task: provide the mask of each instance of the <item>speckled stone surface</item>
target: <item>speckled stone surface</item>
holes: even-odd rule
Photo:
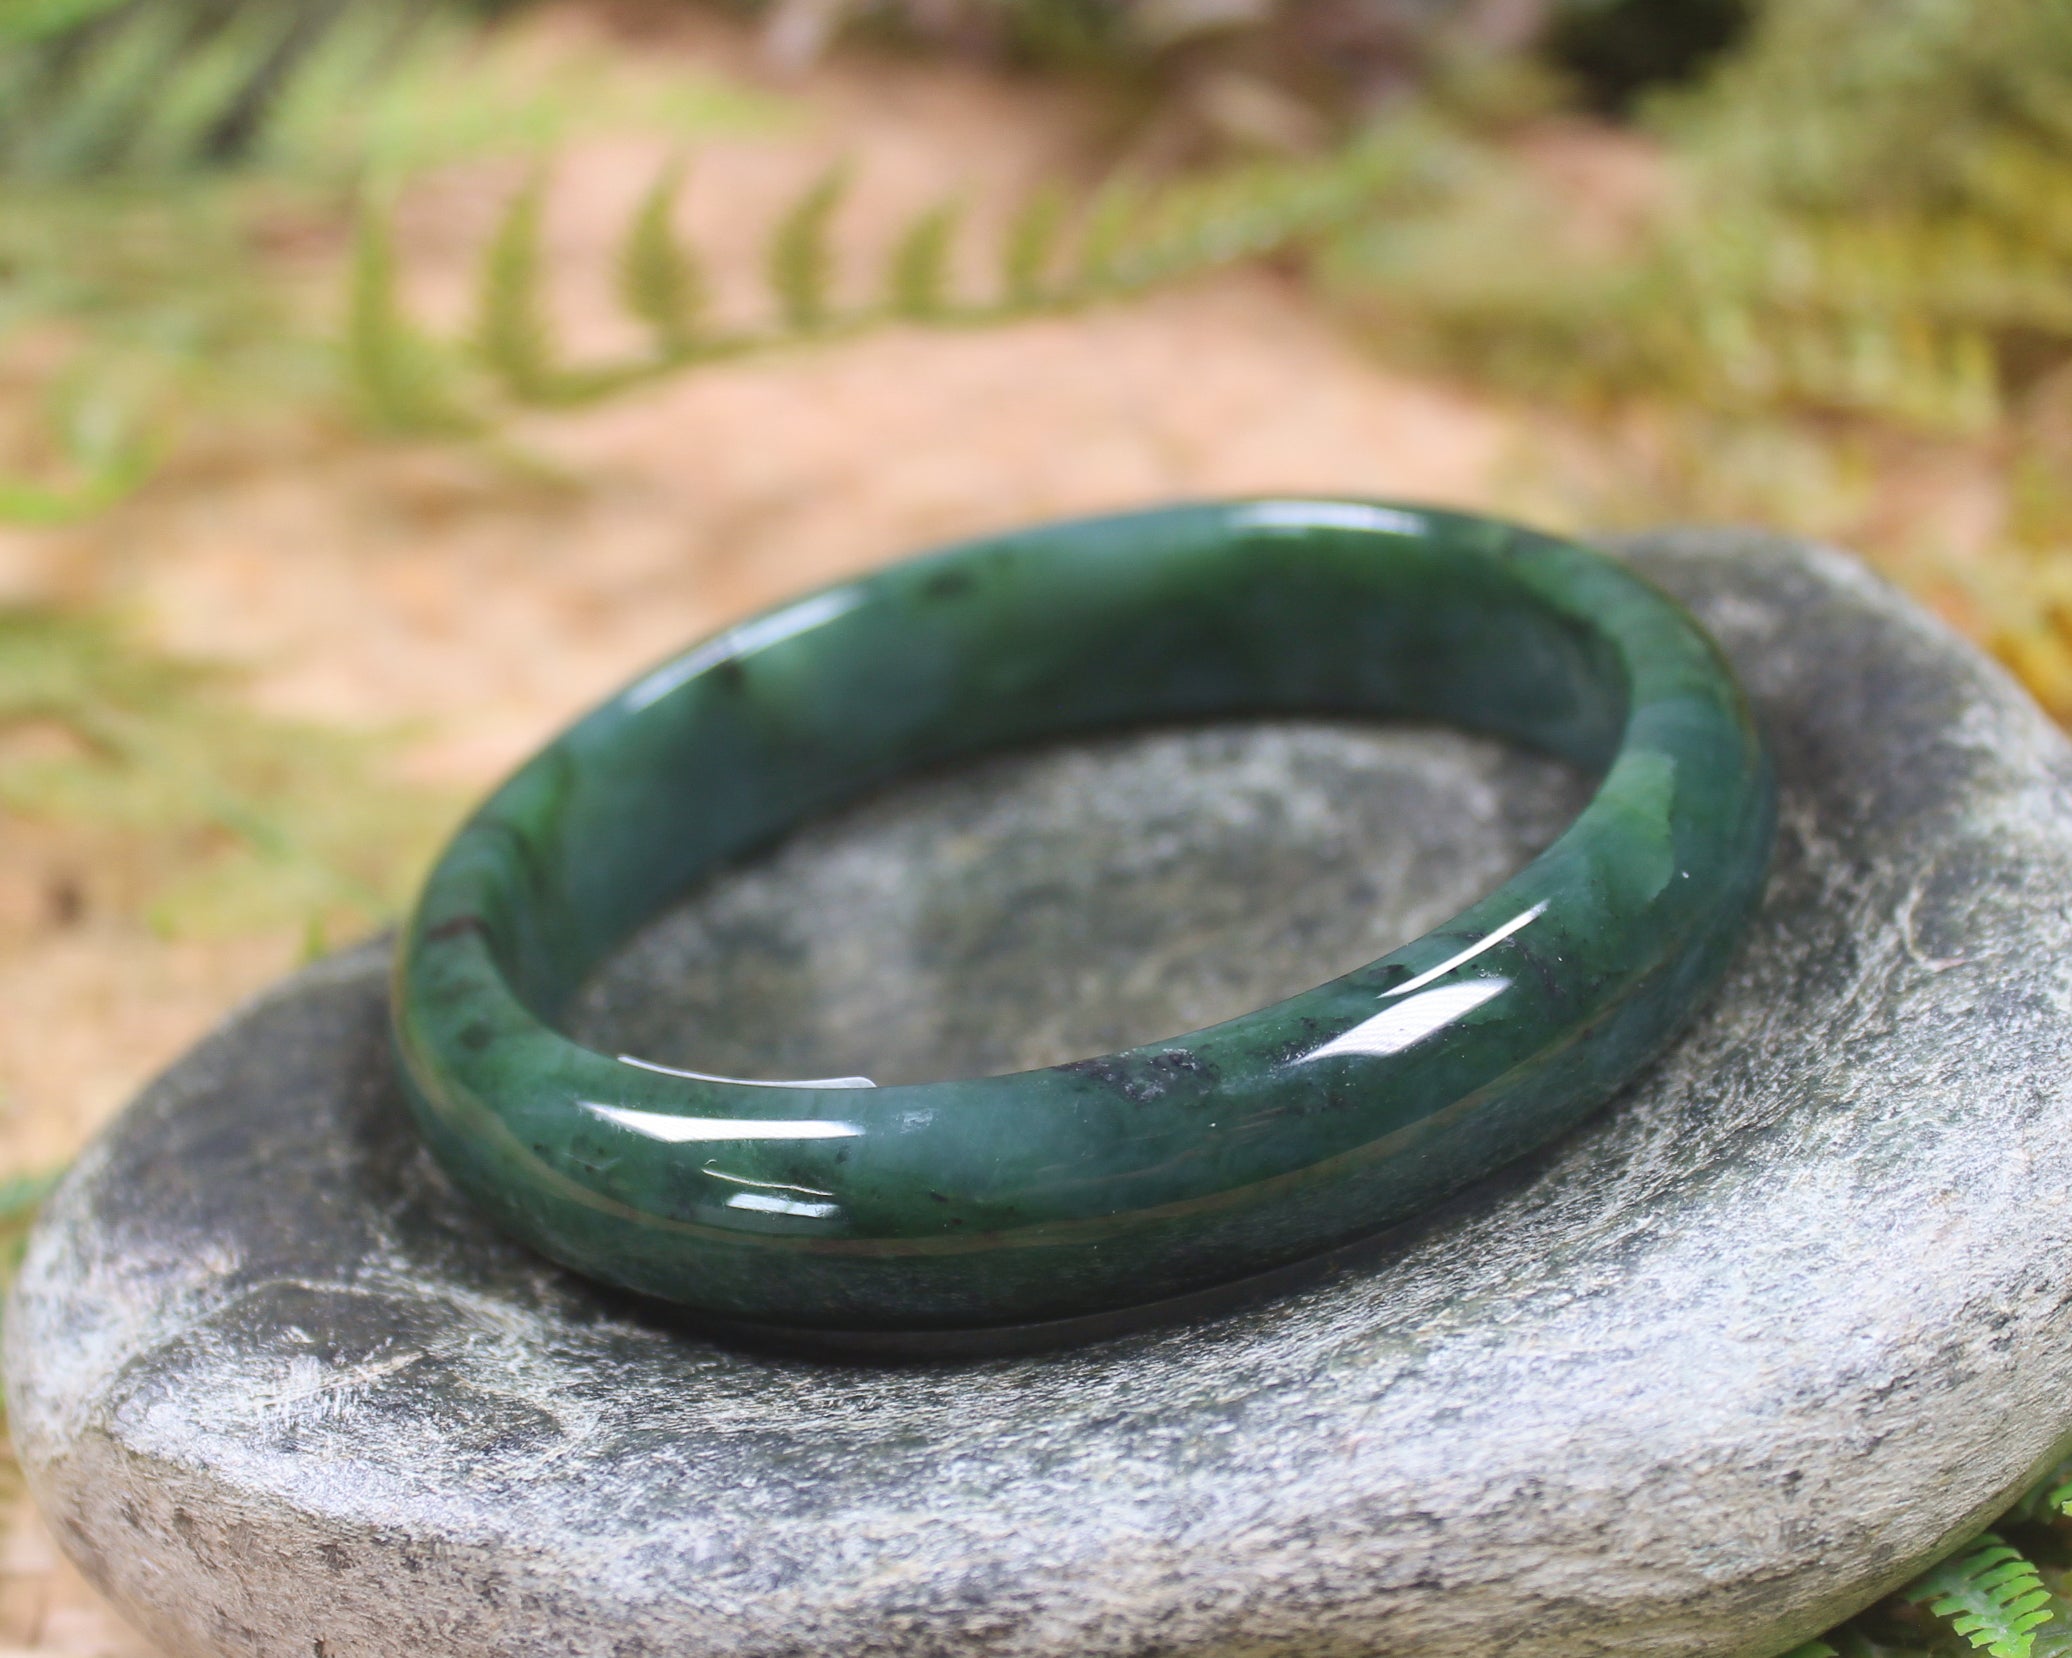
[[[1770,729],[1785,790],[1773,889],[1721,997],[1664,1062],[1587,1129],[1320,1281],[1238,1313],[1059,1352],[898,1368],[743,1352],[584,1286],[487,1233],[416,1148],[387,1078],[379,952],[340,956],[254,1005],[145,1094],[70,1177],[35,1237],[6,1330],[12,1431],[61,1542],[135,1620],[176,1652],[300,1658],[820,1658],[1266,1658],[1762,1658],[1870,1598],[1984,1518],[2059,1448],[2072,1404],[2072,751],[1995,669],[1839,557],[1717,532],[1651,537],[1636,562],[1695,606],[1735,659]],[[1009,761],[885,797],[730,878],[631,947],[582,1004],[584,1028],[660,1059],[905,1076],[1058,1057],[1217,1015],[1373,955],[1524,859],[1576,799],[1560,771],[1446,737],[1312,726],[1146,738]],[[674,984],[665,1005],[633,991],[658,963]]]

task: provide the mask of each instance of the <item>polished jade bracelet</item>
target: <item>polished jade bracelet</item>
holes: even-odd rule
[[[1266,500],[1173,508],[1002,534],[901,564],[746,621],[650,672],[548,744],[466,822],[430,874],[399,951],[392,1006],[400,1075],[431,1148],[455,1180],[507,1231],[578,1271],[736,1323],[817,1331],[952,1331],[1108,1314],[1251,1279],[1401,1222],[1569,1127],[1611,1095],[1676,1030],[1717,975],[1763,883],[1775,814],[1771,768],[1743,697],[1712,643],[1681,608],[1606,558],[1539,534],[1459,514],[1341,500]],[[1359,969],[1243,1017],[1129,1050],[1022,1073],[880,1088],[860,1076],[770,1083],[708,1076],[587,1049],[555,1028],[571,998],[612,947],[705,875],[808,818],[902,774],[1031,740],[1128,724],[1318,714],[1436,721],[1505,738],[1600,774],[1596,793],[1569,830],[1505,885],[1436,930]]]

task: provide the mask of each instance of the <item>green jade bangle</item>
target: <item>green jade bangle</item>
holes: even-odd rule
[[[513,775],[461,829],[430,874],[399,951],[392,1014],[402,1082],[433,1151],[458,1184],[507,1231],[577,1271],[741,1325],[813,1332],[949,1332],[1116,1315],[1284,1268],[1403,1221],[1568,1128],[1614,1093],[1674,1033],[1718,974],[1762,887],[1775,820],[1772,771],[1742,695],[1712,643],[1681,608],[1606,558],[1539,534],[1468,516],[1356,500],[1267,500],[1170,508],[1007,533],[894,566],[747,621],[654,670],[567,730]],[[1265,1009],[1143,1047],[1022,1073],[881,1088],[860,1077],[770,1083],[703,1076],[587,1049],[555,1028],[567,1001],[615,944],[706,874],[813,815],[914,770],[1037,739],[1139,723],[1321,714],[1407,718],[1486,732],[1587,768],[1602,780],[1575,824],[1516,876],[1443,926],[1367,965]]]

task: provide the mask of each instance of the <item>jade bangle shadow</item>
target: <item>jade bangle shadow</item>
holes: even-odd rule
[[[652,671],[562,734],[508,779],[461,829],[430,874],[397,956],[392,1016],[401,1077],[430,1147],[455,1179],[505,1229],[580,1272],[732,1320],[834,1330],[945,1330],[1073,1317],[1179,1296],[1293,1262],[1402,1221],[1578,1122],[1662,1046],[1717,975],[1762,886],[1775,817],[1771,771],[1744,699],[1714,646],[1683,610],[1616,564],[1578,547],[1483,519],[1362,502],[1273,500],[1172,508],[1003,534],[904,563],[747,621]],[[1035,739],[1137,723],[1324,713],[1440,722],[1513,740],[1602,774],[1575,824],[1512,880],[1435,931],[1301,995],[1203,1030],[1048,1069],[908,1086],[712,1079],[587,1049],[555,1028],[565,1004],[611,947],[705,874],[807,818],[908,771]]]

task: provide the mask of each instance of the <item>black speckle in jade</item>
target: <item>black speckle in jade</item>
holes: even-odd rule
[[[1737,685],[1697,624],[1662,594],[1595,553],[1487,520],[1375,502],[1276,500],[1182,507],[1052,526],[962,545],[805,598],[742,624],[655,669],[564,733],[504,784],[460,831],[429,877],[398,956],[392,1011],[402,1079],[431,1146],[454,1178],[508,1230],[581,1272],[737,1321],[832,1331],[944,1330],[1105,1314],[1235,1282],[1401,1222],[1565,1129],[1606,1099],[1672,1034],[1716,976],[1762,885],[1775,818],[1770,766]],[[1514,740],[1600,773],[1596,794],[1571,828],[1516,877],[1445,925],[1373,963],[1274,1006],[1163,1042],[1042,1070],[908,1086],[744,1083],[683,1074],[584,1048],[555,1028],[567,1000],[619,939],[719,864],[899,773],[1042,737],[1141,723],[1305,712],[1433,720]]]

